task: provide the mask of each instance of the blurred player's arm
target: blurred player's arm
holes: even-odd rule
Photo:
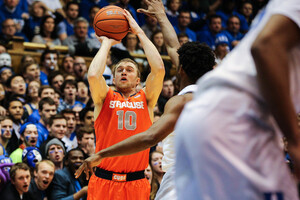
[[[102,107],[102,105],[108,91],[108,87],[105,80],[103,76],[104,70],[105,72],[106,60],[112,46],[118,43],[118,41],[111,39],[108,38],[104,36],[102,36],[98,38],[101,43],[101,47],[92,61],[89,67],[88,74],[88,80],[90,87],[91,94],[95,107],[94,115],[96,119]]]
[[[167,49],[168,54],[170,57],[173,64],[178,68],[179,64],[179,59],[177,51],[180,46],[177,35],[173,27],[167,17],[165,11],[164,6],[161,0],[155,0],[157,1],[150,0],[144,2],[147,4],[148,8],[147,10],[143,9],[138,9],[137,11],[141,13],[143,13],[151,17],[156,17],[161,28],[164,37],[164,41]]]
[[[163,80],[165,73],[164,65],[161,57],[157,49],[154,45],[145,34],[144,32],[139,26],[128,11],[126,9],[125,11],[125,15],[129,23],[132,32],[137,35],[140,41],[143,48],[149,64],[151,69],[151,71],[147,78],[146,83],[145,91],[148,105],[149,108],[154,108],[155,105],[157,101],[159,94],[161,93]]]
[[[289,152],[299,169],[300,163],[300,139],[299,128],[297,122],[297,116],[293,106],[290,92],[289,77],[288,59],[290,51],[295,45],[299,45],[300,39],[300,29],[292,20],[282,15],[273,15],[269,20],[252,45],[251,52],[255,61],[260,89],[273,115],[281,130],[287,139]]]
[[[144,132],[135,135],[128,138],[105,149],[103,149],[85,160],[83,165],[78,169],[76,173],[76,177],[79,177],[82,172],[87,169],[91,170],[95,166],[99,165],[103,158],[119,156],[128,155],[144,150],[153,146],[165,138],[173,131],[178,118],[182,111],[186,103],[192,100],[193,94],[189,93],[188,94],[176,96],[172,97],[166,104],[164,113],[159,120],[154,123],[149,129]]]

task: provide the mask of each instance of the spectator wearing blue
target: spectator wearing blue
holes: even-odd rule
[[[58,58],[58,52],[55,50],[51,50],[47,49],[42,53],[40,61],[40,76],[41,84],[44,85],[49,85],[48,80],[48,74],[52,72],[53,71],[58,70],[59,68],[57,64]]]
[[[18,32],[17,31],[17,25],[13,19],[12,18],[8,18],[3,21],[1,26],[2,28],[2,34],[0,36],[0,42],[4,44],[8,44],[13,38],[15,36],[23,37],[24,39],[24,41],[28,42],[28,40],[24,33]]]
[[[228,53],[229,53],[230,49],[229,47],[230,45],[229,41],[227,37],[224,33],[219,33],[218,35],[217,33],[215,44],[216,47],[215,50],[216,59],[215,60],[217,65],[221,63],[221,62]]]
[[[217,34],[222,32],[222,18],[218,15],[211,15],[209,18],[209,30],[205,30],[203,31],[197,32],[197,40],[200,42],[205,43],[211,48],[214,50],[215,49],[215,45],[216,37]]]
[[[10,18],[14,20],[17,26],[17,32],[21,32],[23,28],[24,24],[24,19],[25,19],[29,18],[28,11],[28,7],[24,4],[26,6],[19,6],[20,2],[20,0],[13,0],[15,1],[7,0],[3,0],[4,4],[0,6],[0,23],[1,23],[6,19]]]
[[[63,169],[55,171],[55,174],[52,183],[53,183],[52,187],[51,196],[50,200],[55,200],[60,199],[69,200],[80,199],[86,197],[88,187],[86,182],[83,178],[82,176],[77,179],[75,178],[74,174],[83,162],[84,160],[84,152],[80,148],[76,148],[67,152],[65,159],[65,166]]]
[[[173,26],[177,26],[178,24],[178,19],[177,19],[179,15],[179,12],[178,12],[181,6],[181,0],[167,0],[167,2],[165,10],[167,16],[170,22]]]
[[[139,23],[136,10],[130,3],[130,0],[119,0],[119,3],[115,4],[118,6],[129,11],[134,19],[135,19],[138,24],[139,24]]]
[[[222,19],[222,24],[223,28],[226,28],[227,26],[226,22],[227,22],[230,17],[230,16],[235,15],[240,19],[241,27],[241,32],[246,33],[249,29],[248,23],[246,19],[243,15],[239,13],[235,10],[236,8],[236,1],[234,0],[226,0],[224,1],[223,2],[222,9],[216,12],[216,14],[220,15]]]
[[[53,99],[49,97],[46,97],[42,99],[41,100],[39,103],[39,110],[40,119],[36,124],[39,135],[38,136],[37,147],[41,147],[39,146],[48,138],[49,132],[47,128],[47,126],[49,123],[51,116],[55,115],[57,112],[57,108],[55,103]]]
[[[22,162],[22,158],[23,150],[28,147],[36,147],[38,139],[38,131],[36,125],[30,122],[23,124],[20,128],[20,138],[22,142],[18,149],[11,153],[10,158],[12,159],[13,163],[17,163]]]
[[[229,39],[230,47],[231,49],[235,47],[240,41],[244,36],[245,35],[240,32],[240,18],[234,15],[228,19],[227,25],[227,29],[224,32],[224,33],[227,37]]]
[[[88,32],[88,37],[93,39],[97,40],[94,28],[93,26],[94,18],[97,13],[100,9],[100,7],[96,6],[94,6],[90,9],[89,14],[90,19],[89,23]]]
[[[191,18],[190,11],[186,10],[182,10],[179,12],[178,21],[178,25],[175,27],[174,28],[176,32],[176,34],[182,33],[186,33],[188,36],[190,41],[197,41],[197,37],[195,32],[188,28],[188,27],[191,22]]]
[[[57,29],[58,29],[57,33],[61,41],[74,34],[74,23],[77,18],[78,18],[79,14],[79,3],[78,3],[74,1],[69,1],[71,2],[68,2],[65,9],[66,17],[65,19],[58,24]]]
[[[90,9],[94,6],[97,6],[101,8],[109,5],[110,4],[106,1],[108,0],[81,0],[79,6],[80,4],[79,9],[79,16],[83,17],[88,21],[90,21],[89,17],[89,13]]]

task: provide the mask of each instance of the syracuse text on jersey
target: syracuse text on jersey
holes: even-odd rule
[[[137,102],[127,102],[129,101],[124,102],[118,101],[112,101],[114,100],[110,101],[109,108],[124,108],[139,109],[144,109],[144,103],[143,101]]]

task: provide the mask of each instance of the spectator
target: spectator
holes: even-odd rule
[[[1,134],[0,139],[0,143],[3,147],[8,156],[11,152],[7,152],[7,149],[10,138],[11,140],[13,129],[13,122],[11,118],[7,116],[2,116],[0,119]],[[5,153],[2,154],[5,155]]]
[[[29,195],[31,200],[42,200],[45,198],[49,199],[49,194],[50,192],[49,187],[53,179],[55,170],[55,167],[52,161],[46,160],[44,160],[36,164],[34,171],[34,176],[31,180],[29,189],[28,194]]]
[[[13,25],[16,27],[16,32],[21,32],[22,28],[23,30],[24,23],[24,19],[30,18],[29,17],[28,12],[28,8],[27,6],[23,7],[19,6],[20,2],[20,0],[3,0],[4,4],[0,7],[0,23],[2,24],[3,21],[5,21],[5,19],[11,19],[17,23]]]
[[[59,71],[54,71],[50,73],[48,77],[48,83],[56,90],[60,90],[61,87],[64,81],[64,77],[62,73]]]
[[[20,68],[22,69],[25,65],[30,64],[36,63],[35,59],[30,55],[23,55],[21,59]]]
[[[37,43],[45,44],[49,47],[52,47],[56,45],[61,45],[61,42],[57,34],[55,21],[54,17],[50,16],[44,16],[41,21],[40,26],[40,31],[39,35],[35,35],[32,40],[32,42]]]
[[[50,140],[54,139],[55,138],[59,139],[61,141],[66,136],[67,126],[67,122],[65,118],[62,114],[58,114],[51,116],[51,117],[49,121],[49,125],[48,123],[47,128],[49,130],[49,134],[46,140],[41,144],[40,149],[41,153],[43,158],[47,158],[47,151],[46,146]],[[53,159],[52,161],[54,162]]]
[[[150,163],[147,168],[146,168],[144,173],[145,175],[145,177],[149,182],[151,185],[152,177],[152,171]]]
[[[217,35],[215,43],[216,46],[215,53],[216,58],[215,61],[217,65],[221,63],[221,62],[224,58],[229,52],[230,50],[229,46],[230,46],[228,39],[225,34],[221,33]]]
[[[91,107],[87,107],[83,109],[79,114],[81,121],[81,125],[83,126],[90,127],[94,127],[94,120],[95,122],[94,115],[94,108]]]
[[[0,81],[2,84],[6,84],[7,81],[9,77],[11,77],[13,74],[13,69],[10,67],[2,66],[4,67],[0,67]]]
[[[76,55],[73,65],[73,67],[77,82],[78,81],[86,81],[87,79],[87,68],[88,70],[85,59],[83,57],[77,56]]]
[[[16,135],[18,140],[20,139],[20,135],[19,130],[21,126],[22,123],[23,125],[23,121],[22,117],[24,113],[23,103],[18,99],[14,97],[12,97],[12,98],[8,100],[7,105],[8,110],[8,114],[11,118],[13,121],[13,126],[14,132]],[[17,143],[16,145],[18,145]]]
[[[59,69],[57,64],[58,58],[58,52],[54,50],[51,50],[47,49],[42,53],[41,58],[41,66],[40,64],[41,75],[40,73],[42,85],[49,85],[48,80],[47,78],[50,72],[54,71]]]
[[[78,145],[76,135],[76,117],[75,112],[70,109],[66,109],[61,112],[64,117],[66,118],[67,122],[67,127],[66,138],[65,136],[62,140],[65,144],[66,148],[67,146],[67,151],[71,150],[72,149],[77,147]]]
[[[240,30],[240,19],[236,16],[232,16],[228,19],[227,26],[227,30],[224,31],[224,33],[227,37],[229,41],[231,49],[235,47],[240,41],[244,36],[239,30]]]
[[[10,54],[8,53],[1,53],[0,56],[0,67],[12,67],[11,58]]]
[[[45,85],[40,87],[38,93],[39,99],[42,99],[46,97],[50,97],[51,99],[55,99],[55,92],[54,88],[50,87],[52,86]],[[40,119],[40,115],[38,110],[33,110],[32,114],[30,115],[29,116],[27,119],[28,122],[38,123],[38,122]],[[39,107],[38,105],[37,108]]]
[[[138,18],[137,16],[136,9],[130,4],[130,0],[119,0],[117,4],[116,5],[120,7],[129,11],[138,24],[139,24]]]
[[[53,99],[49,97],[44,97],[46,98],[42,98],[39,103],[39,109],[40,119],[36,124],[39,134],[38,140],[37,147],[40,147],[42,143],[46,140],[49,134],[49,132],[47,128],[47,126],[49,123],[51,116],[55,115],[57,112],[57,108]]]
[[[216,35],[222,31],[222,18],[218,15],[211,15],[209,18],[209,30],[205,30],[203,31],[197,32],[197,40],[201,42],[201,43],[203,42],[207,44],[210,48],[214,50],[215,49],[215,45]]]
[[[78,148],[70,150],[66,155],[65,162],[65,167],[61,170],[57,170],[55,173],[53,181],[53,186],[51,194],[51,200],[64,199],[78,199],[83,198],[86,196],[88,187],[84,182],[81,177],[79,179],[75,179],[74,173],[84,161],[84,154],[82,150]]]
[[[89,13],[90,9],[94,6],[98,6],[100,8],[104,7],[110,4],[108,2],[107,0],[100,0],[102,1],[94,0],[81,0],[80,2],[79,11],[79,15],[83,17],[88,21],[90,21],[89,17]]]
[[[6,47],[3,43],[0,42],[0,54],[5,53],[7,52]]]
[[[25,148],[22,153],[22,162],[27,164],[31,169],[32,174],[37,163],[41,161],[42,159],[42,157],[38,148],[30,146]]]
[[[150,39],[152,35],[155,31],[160,30],[160,28],[159,28],[157,19],[155,17],[151,17],[147,15],[146,14],[145,19],[146,23],[141,27],[144,32],[145,32],[146,36]]]
[[[22,33],[21,32],[17,32],[17,28],[16,24],[14,20],[10,18],[6,18],[2,23],[2,33],[0,37],[0,42],[7,44],[12,40],[14,36],[19,36],[24,38],[24,40],[28,42],[28,40],[26,36]]]
[[[33,112],[38,112],[38,104],[40,99],[38,93],[41,86],[39,81],[30,81],[28,84],[27,88],[26,97],[26,105],[25,103],[24,107],[29,117]]]
[[[51,160],[54,163],[55,167],[55,171],[61,169],[63,169],[64,165],[63,163],[65,155],[65,148],[62,142],[57,138],[54,138],[50,140],[45,147],[45,152],[47,156],[47,159]]]
[[[60,103],[59,107],[58,108],[58,112],[60,112],[63,110],[68,109],[66,108],[71,109],[75,107],[75,106],[79,106],[83,108],[86,107],[84,106],[86,105],[81,102],[76,100],[76,96],[78,91],[77,84],[77,82],[73,80],[65,80],[61,87],[61,91],[63,94],[63,99]]]
[[[24,79],[22,75],[15,75],[17,74],[10,76],[6,82],[6,89],[9,93],[9,97],[10,96],[14,95],[22,101],[22,103],[26,103],[25,102],[26,84]]]
[[[151,40],[157,49],[160,54],[163,55],[167,55],[167,52],[166,47],[164,43],[164,40],[163,35],[161,30],[158,30],[154,32],[151,37]]]
[[[10,156],[14,164],[15,163],[22,162],[22,156],[23,150],[27,147],[36,147],[36,146],[38,139],[38,131],[36,125],[30,122],[22,125],[20,129],[20,138],[22,142],[18,149],[17,149],[13,152],[12,152]]]
[[[24,66],[21,70],[22,70],[22,74],[25,80],[26,84],[27,84],[32,81],[35,81],[40,82],[40,69],[38,65],[34,63],[30,63],[25,65]]]
[[[14,165],[13,165],[10,170],[10,175],[11,183],[9,183],[5,189],[1,192],[1,199],[10,200],[30,200],[30,199],[27,193],[29,190],[31,176],[30,173],[30,168],[24,163],[18,163]]]
[[[91,98],[90,97],[89,89],[87,85],[84,81],[78,81],[77,84],[78,92],[76,100],[79,101],[83,104],[87,105],[87,104]],[[83,107],[79,106],[80,107],[82,108]]]
[[[166,6],[166,10],[165,11],[168,18],[170,22],[173,26],[177,26],[178,24],[178,20],[179,12],[178,12],[181,6],[181,0],[167,0]]]
[[[178,25],[174,27],[175,30],[177,34],[182,33],[186,33],[188,36],[190,41],[197,41],[197,37],[195,32],[188,28],[188,27],[191,22],[191,15],[189,11],[187,10],[182,10],[179,12],[178,21]]]
[[[222,19],[222,27],[225,28],[227,27],[227,24],[226,24],[230,16],[235,15],[240,19],[240,30],[242,33],[246,33],[248,31],[249,27],[247,22],[244,16],[239,13],[235,10],[236,8],[236,2],[237,1],[233,0],[222,1],[222,9],[216,12],[216,14],[220,16]]]
[[[245,18],[247,22],[249,27],[250,27],[251,23],[252,23],[253,15],[253,5],[251,1],[249,0],[247,0],[243,2],[241,7],[240,12]]]
[[[82,149],[85,154],[84,154],[86,159],[88,157],[95,153],[95,137],[94,128],[91,127],[93,126],[84,126],[80,128],[79,129],[76,134],[78,144],[78,148]]]
[[[58,24],[58,32],[59,38],[61,41],[65,40],[68,36],[74,35],[74,23],[77,18],[78,18],[79,12],[79,4],[75,1],[69,1],[66,5],[65,10],[66,16],[64,20]]]
[[[93,25],[94,18],[97,13],[100,9],[101,8],[97,6],[93,6],[93,8],[92,6],[89,12],[89,17],[90,21],[89,19],[88,35],[89,38],[93,38],[93,39],[97,40],[95,32]]]
[[[29,18],[25,20],[25,24],[23,29],[23,33],[25,33],[26,37],[31,41],[34,36],[34,35],[38,35],[40,32],[40,26],[42,18],[47,15],[48,8],[47,7],[44,3],[38,0],[36,0],[30,5],[29,10],[30,17]]]
[[[174,96],[174,85],[171,79],[167,77],[166,77],[163,82],[163,85],[161,93],[159,98],[157,102],[159,110],[162,114],[164,111],[164,107],[167,101],[173,96]]]
[[[74,60],[75,58],[72,56],[68,54],[64,56],[62,62],[62,67],[60,68],[63,74],[68,74],[75,75],[74,72],[73,66]]]
[[[181,33],[176,36],[178,36],[178,40],[180,45],[181,46],[186,43],[190,41],[189,40],[188,35],[184,33]]]
[[[151,189],[150,198],[152,200],[154,200],[157,192],[158,190],[163,177],[164,173],[162,169],[162,159],[163,155],[162,152],[157,151],[153,151],[150,155],[150,163],[152,171]]]
[[[93,39],[89,38],[88,37],[87,32],[88,34],[88,22],[85,18],[80,17],[74,21],[74,35],[72,35],[65,39],[62,43],[63,45],[67,45],[69,48],[69,53],[72,55],[87,56],[91,56],[95,54],[99,48],[101,43],[97,42],[97,44]]]

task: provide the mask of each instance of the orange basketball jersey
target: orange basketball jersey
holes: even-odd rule
[[[123,97],[121,93],[114,91],[109,88],[109,89],[100,113],[95,122],[96,144],[96,152],[108,147],[125,139],[133,135],[137,134],[146,130],[150,127],[152,123],[149,115],[145,93],[141,90],[126,100]],[[108,158],[106,158],[97,166],[106,170],[123,173],[133,172],[143,170],[148,166],[149,156],[149,149],[131,155]]]

